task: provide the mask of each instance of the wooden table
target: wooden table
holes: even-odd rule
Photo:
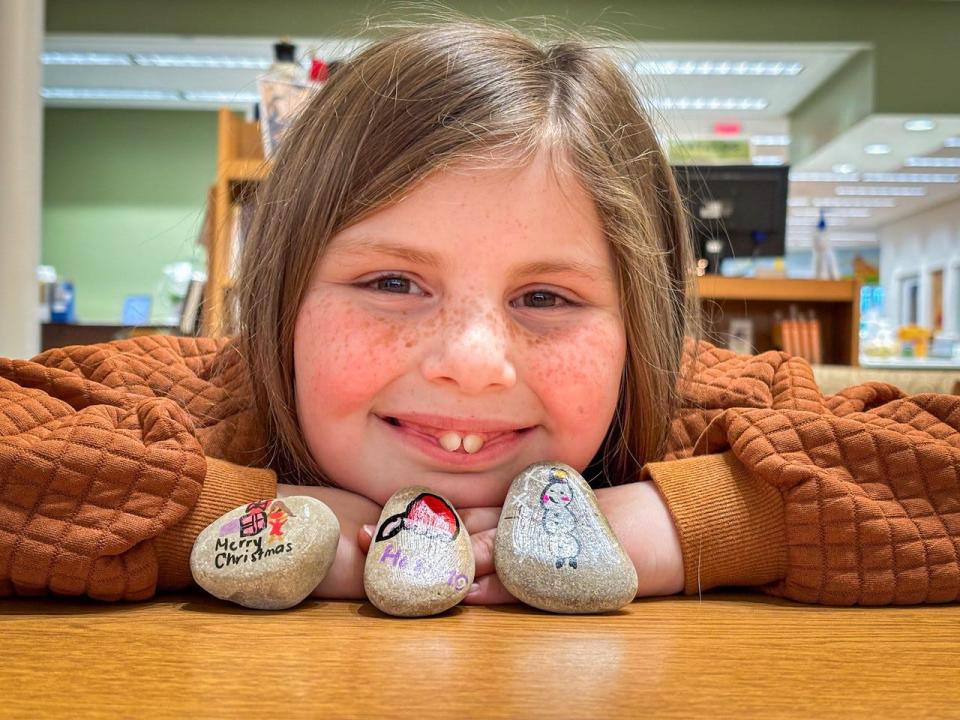
[[[408,620],[390,618],[364,603],[311,601],[285,613],[249,611],[198,594],[172,597],[144,604],[106,604],[58,601],[0,601],[0,717],[258,718],[264,719],[357,717],[414,720],[422,718],[646,718],[783,717],[960,718],[960,606],[854,609],[805,606],[747,594],[645,600],[609,616],[555,616],[520,607],[457,608],[442,617]]]

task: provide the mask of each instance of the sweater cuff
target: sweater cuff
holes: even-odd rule
[[[206,475],[198,501],[182,520],[155,538],[155,544],[159,569],[157,590],[166,591],[183,589],[193,583],[190,568],[190,556],[195,539],[209,524],[228,511],[257,500],[275,498],[277,490],[276,476],[273,470],[236,465],[223,460],[207,457]]]
[[[684,561],[685,593],[691,594],[719,586],[752,586],[768,584],[785,577],[787,555],[783,499],[778,489],[752,477],[731,451],[721,454],[699,456],[681,460],[651,463],[645,466],[644,475],[655,483],[669,508],[680,537]]]

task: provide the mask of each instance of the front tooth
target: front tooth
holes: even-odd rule
[[[464,450],[468,453],[472,454],[477,452],[484,446],[484,439],[475,434],[467,434],[462,441]]]
[[[449,452],[453,452],[459,449],[461,444],[461,437],[458,433],[450,431],[452,432],[446,432],[439,437],[439,442],[442,447]]]

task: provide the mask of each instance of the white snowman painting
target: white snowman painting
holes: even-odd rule
[[[550,482],[540,494],[540,503],[543,508],[542,525],[548,537],[548,545],[554,557],[556,569],[561,569],[565,563],[572,569],[577,569],[577,559],[582,545],[575,532],[577,528],[577,518],[569,507],[573,497],[567,471],[559,468],[551,468],[549,476]]]

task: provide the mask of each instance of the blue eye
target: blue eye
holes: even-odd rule
[[[519,305],[523,307],[536,308],[555,308],[570,304],[566,299],[555,293],[541,290],[525,293],[519,300]]]
[[[408,278],[396,275],[386,275],[363,284],[363,287],[382,292],[394,294],[409,294],[422,295],[426,293],[414,282]]]

